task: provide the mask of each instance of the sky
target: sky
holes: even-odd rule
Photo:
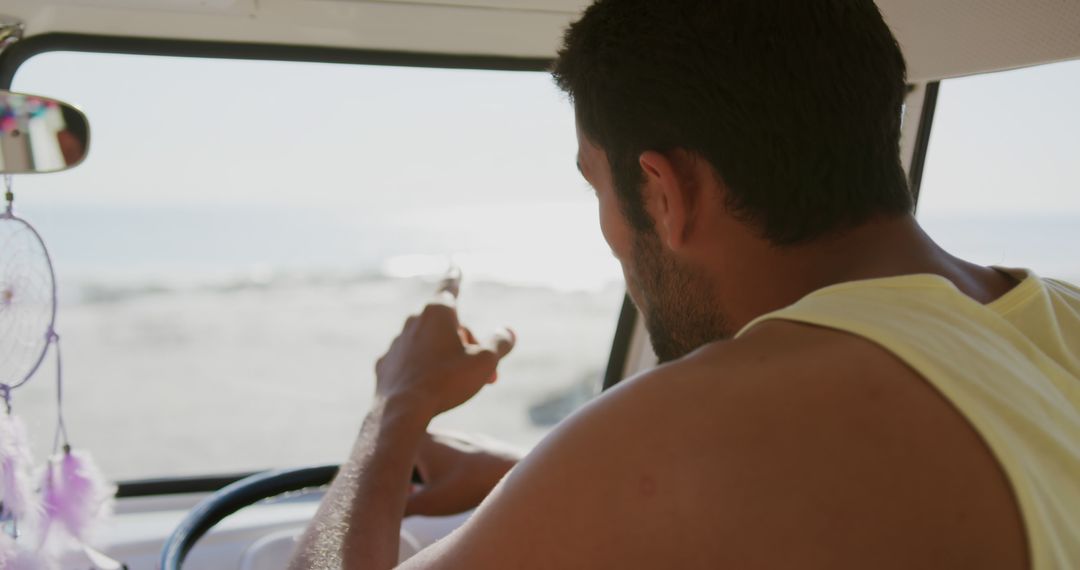
[[[52,52],[33,58],[18,71],[14,87],[76,103],[91,117],[91,154],[80,167],[60,174],[22,177],[17,181],[18,208],[40,220],[61,265],[70,273],[96,268],[122,274],[130,266],[156,272],[166,265],[189,272],[206,272],[234,266],[251,269],[320,264],[324,267],[372,264],[372,258],[382,258],[384,272],[399,277],[442,271],[452,257],[470,274],[512,283],[595,289],[621,281],[621,273],[598,229],[595,196],[576,169],[576,139],[571,105],[546,73],[446,70],[327,64],[214,60]]]
[[[402,189],[435,193],[435,189],[466,185],[493,201],[513,200],[513,185],[550,188],[550,199],[560,199],[581,186],[574,168],[574,132],[571,108],[546,74],[535,73],[417,69],[351,65],[170,58],[93,54],[53,53],[36,57],[21,67],[14,82],[17,89],[48,94],[78,104],[91,118],[94,145],[89,161],[69,175],[79,181],[110,179],[107,185],[98,184],[87,201],[118,204],[294,202],[289,194],[302,193],[312,203],[340,205],[390,205],[415,202]],[[109,172],[123,156],[125,176]]]

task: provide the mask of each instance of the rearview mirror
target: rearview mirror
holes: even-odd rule
[[[54,99],[0,90],[0,174],[15,174],[57,172],[76,166],[85,159],[89,146],[89,124],[84,114],[73,106]]]

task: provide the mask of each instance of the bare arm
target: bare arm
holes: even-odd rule
[[[291,570],[314,569],[322,570],[391,568],[397,565],[400,527],[408,489],[414,454],[427,425],[423,415],[410,413],[409,408],[384,401],[377,401],[367,416],[349,459],[343,466],[326,495],[315,517],[302,538],[290,566]]]
[[[416,467],[423,482],[409,497],[406,507],[406,515],[443,516],[458,514],[475,508],[489,495],[492,490],[521,459],[522,451],[485,437],[444,433],[428,433],[423,439],[417,452]]]
[[[513,335],[507,331],[480,345],[458,323],[452,291],[446,289],[438,302],[428,305],[421,315],[409,318],[402,332],[376,367],[376,396],[348,462],[343,467],[303,537],[290,565],[293,570],[307,569],[330,570],[382,570],[396,566],[401,519],[405,511],[411,471],[428,423],[436,415],[466,401],[495,377],[497,362],[513,347]]]

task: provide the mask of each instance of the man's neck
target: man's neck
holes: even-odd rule
[[[947,253],[926,234],[911,215],[898,218],[875,220],[836,236],[792,247],[775,247],[749,232],[724,236],[725,250],[711,269],[719,298],[723,299],[729,322],[738,329],[758,316],[792,304],[813,291],[832,285],[850,281],[924,273],[939,275],[953,282],[960,291],[982,303],[988,303],[1005,293],[1015,284],[1011,278],[997,271],[961,260]]]

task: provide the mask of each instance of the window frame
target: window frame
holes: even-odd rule
[[[917,212],[921,190],[921,186],[930,142],[940,86],[940,81],[934,81],[926,84],[918,125],[916,132],[912,157],[908,171],[909,189],[912,194],[915,213]]]
[[[9,90],[20,67],[35,56],[56,51],[196,58],[347,64],[444,69],[542,72],[550,69],[553,60],[546,58],[522,58],[518,57],[367,50],[304,45],[241,43],[61,33],[48,33],[25,38],[0,51],[0,88]],[[118,482],[118,498],[213,492],[254,473],[240,473],[208,476],[144,479]],[[623,304],[617,319],[614,337],[603,379],[604,390],[616,384],[627,374],[627,362],[638,321],[638,313],[629,296],[624,294]]]

